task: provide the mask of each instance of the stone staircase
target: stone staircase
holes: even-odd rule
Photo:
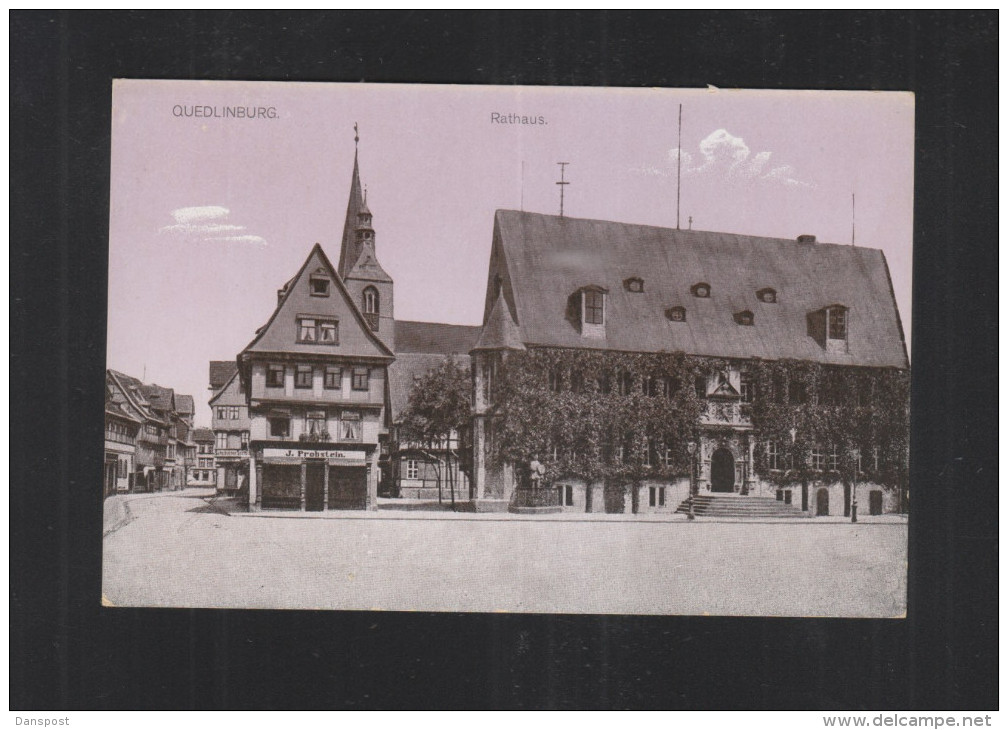
[[[768,518],[795,517],[806,517],[810,514],[802,511],[799,506],[767,497],[744,496],[735,494],[709,494],[698,494],[694,498],[694,514],[699,517],[718,517],[759,520]],[[682,514],[689,513],[688,498],[678,506],[676,512]]]

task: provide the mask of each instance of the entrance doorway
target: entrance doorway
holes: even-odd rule
[[[882,492],[879,490],[872,490],[869,494],[869,504],[870,508],[869,515],[882,515]]]
[[[816,497],[816,516],[829,516],[829,491],[825,488],[821,488],[817,490]]]
[[[305,511],[323,511],[324,507],[324,488],[325,470],[326,466],[325,462],[314,462],[310,461],[306,463],[305,506]]]
[[[732,454],[727,448],[719,448],[713,453],[711,463],[711,488],[713,492],[734,492],[735,476],[735,462]]]

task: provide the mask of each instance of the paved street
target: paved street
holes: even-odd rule
[[[856,524],[807,520],[762,523],[640,520],[631,515],[598,521],[553,516],[526,520],[507,515],[414,514],[397,512],[331,514],[323,518],[278,513],[229,515],[213,504],[208,491],[190,491],[110,498],[107,502],[103,590],[105,602],[122,606],[292,608],[674,614],[840,616],[900,616],[905,612],[907,524],[899,520]]]

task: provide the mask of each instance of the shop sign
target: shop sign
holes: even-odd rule
[[[263,448],[263,455],[265,459],[275,458],[294,459],[322,459],[330,461],[349,461],[362,462],[366,460],[365,451],[324,449],[298,448],[287,449],[279,448]]]

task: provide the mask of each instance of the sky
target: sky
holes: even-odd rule
[[[821,241],[880,248],[885,252],[906,337],[910,345],[914,100],[909,93],[642,89],[116,80],[113,91],[107,366],[196,397],[198,425],[209,426],[208,361],[233,360],[274,311],[277,289],[296,273],[316,241],[338,262],[358,125],[360,171],[373,215],[378,260],[395,281],[395,318],[468,324],[481,324],[494,211],[503,208],[558,214],[560,161],[567,162],[564,213],[568,216],[675,227],[678,163],[681,227],[784,238],[813,233]]]

